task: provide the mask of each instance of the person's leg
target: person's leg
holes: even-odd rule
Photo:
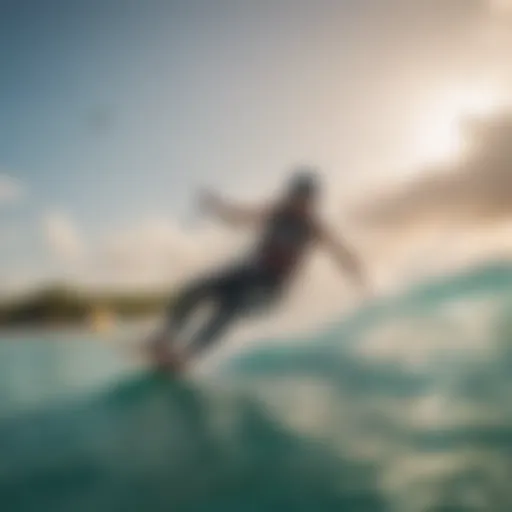
[[[158,350],[160,349],[165,352],[165,347],[175,341],[174,337],[178,335],[180,331],[199,306],[206,300],[211,300],[215,303],[219,304],[225,300],[224,298],[234,294],[240,287],[242,281],[244,281],[244,271],[236,267],[232,267],[223,270],[213,275],[196,280],[186,285],[178,294],[169,307],[165,324],[158,334],[153,339],[151,345]]]
[[[216,293],[217,285],[216,280],[210,279],[203,279],[194,282],[185,287],[175,298],[168,311],[168,328],[172,330],[179,330],[189,318],[196,308],[205,300],[213,297]]]
[[[251,314],[260,314],[272,307],[278,294],[278,288],[270,286],[266,286],[259,274],[254,270],[249,268],[233,277],[229,282],[229,286],[223,288],[217,298],[217,308],[215,312],[185,348],[186,357],[195,356],[206,349],[215,342],[238,320]]]
[[[155,355],[164,368],[180,372],[184,370],[188,362],[219,338],[235,320],[240,311],[239,303],[236,299],[239,286],[239,277],[232,274],[225,276],[218,286],[213,288],[211,295],[195,294],[185,294],[178,303],[174,319],[179,325],[194,306],[205,296],[214,300],[215,304],[214,312],[191,340],[179,349],[173,348],[169,351],[165,347],[170,340],[171,346],[174,340],[167,335],[156,345]]]
[[[150,347],[158,358],[166,359],[168,346],[174,344],[176,336],[185,323],[204,300],[211,299],[215,299],[219,286],[223,276],[213,277],[196,280],[188,284],[181,290],[173,301],[168,310],[167,317],[164,326],[153,336],[149,342]]]
[[[177,351],[172,355],[173,365],[177,368],[182,368],[186,360],[204,350],[221,336],[231,324],[241,316],[247,313],[247,308],[251,306],[250,298],[253,293],[257,293],[263,283],[261,276],[254,268],[236,267],[228,270],[211,279],[199,282],[187,288],[179,295],[170,312],[170,316],[165,333],[160,340],[156,342],[157,356],[165,361],[169,355],[165,347],[169,341],[174,342],[172,338],[200,303],[205,299],[210,299],[214,302],[216,309],[214,314],[186,346],[183,352]]]
[[[215,304],[226,306],[229,302],[238,303],[237,297],[241,295],[246,288],[254,284],[254,278],[252,269],[238,266],[231,266],[223,269],[217,273],[195,281],[185,287],[177,296],[170,306],[168,313],[168,324],[171,329],[180,330],[197,307],[207,300],[212,300]]]
[[[187,359],[196,356],[205,350],[221,337],[227,330],[239,317],[242,312],[240,304],[232,300],[226,300],[218,305],[217,309],[207,322],[193,338],[184,350],[184,354]]]

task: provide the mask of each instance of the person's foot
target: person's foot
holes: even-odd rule
[[[150,355],[154,362],[157,368],[163,371],[182,372],[185,366],[185,358],[181,355],[171,348],[173,340],[170,339],[167,333],[161,333],[149,340],[147,345],[149,349]]]
[[[184,357],[176,353],[168,352],[167,357],[167,365],[170,370],[177,373],[180,373],[184,371],[186,366],[186,362]]]
[[[152,352],[157,352],[163,349],[168,343],[168,338],[166,334],[167,333],[160,333],[156,335],[155,335],[148,340],[147,345]]]
[[[168,344],[168,339],[162,334],[154,336],[148,340],[145,344],[145,351],[149,352],[151,357],[157,359],[162,359],[166,352],[166,347]]]
[[[151,345],[152,356],[158,368],[165,371],[179,372],[183,370],[185,365],[185,359],[170,348],[168,343],[161,342],[157,342]]]
[[[185,367],[185,359],[169,351],[165,353],[158,354],[155,360],[157,368],[162,371],[176,373],[180,373],[184,371]]]

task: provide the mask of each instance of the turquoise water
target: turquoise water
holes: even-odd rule
[[[290,344],[264,339],[258,347],[225,361],[215,373],[178,382],[153,376],[124,357],[113,340],[83,339],[74,334],[1,341],[0,352],[0,510],[13,511],[257,511],[512,511],[512,370],[511,309],[512,291],[512,266],[495,265],[422,286],[402,296],[377,302],[319,332],[310,333]]]

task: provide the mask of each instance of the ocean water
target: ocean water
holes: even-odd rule
[[[512,502],[512,266],[495,264],[420,286],[399,297],[377,300],[349,318],[340,318],[320,331],[313,331],[285,344],[263,339],[256,347],[226,359],[214,372],[178,381],[150,374],[143,366],[125,357],[116,340],[84,338],[74,334],[34,336],[29,339],[2,339],[0,346],[0,511],[89,511],[253,512],[273,511],[394,511],[403,512],[464,511],[509,512]]]

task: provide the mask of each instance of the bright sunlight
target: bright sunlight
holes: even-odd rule
[[[421,163],[439,163],[448,162],[461,157],[466,149],[466,141],[461,127],[464,119],[488,117],[497,111],[502,104],[502,98],[497,88],[491,87],[486,88],[470,89],[466,87],[438,94],[431,100],[424,103],[427,109],[422,115],[419,124],[421,128],[418,133],[417,157]]]

